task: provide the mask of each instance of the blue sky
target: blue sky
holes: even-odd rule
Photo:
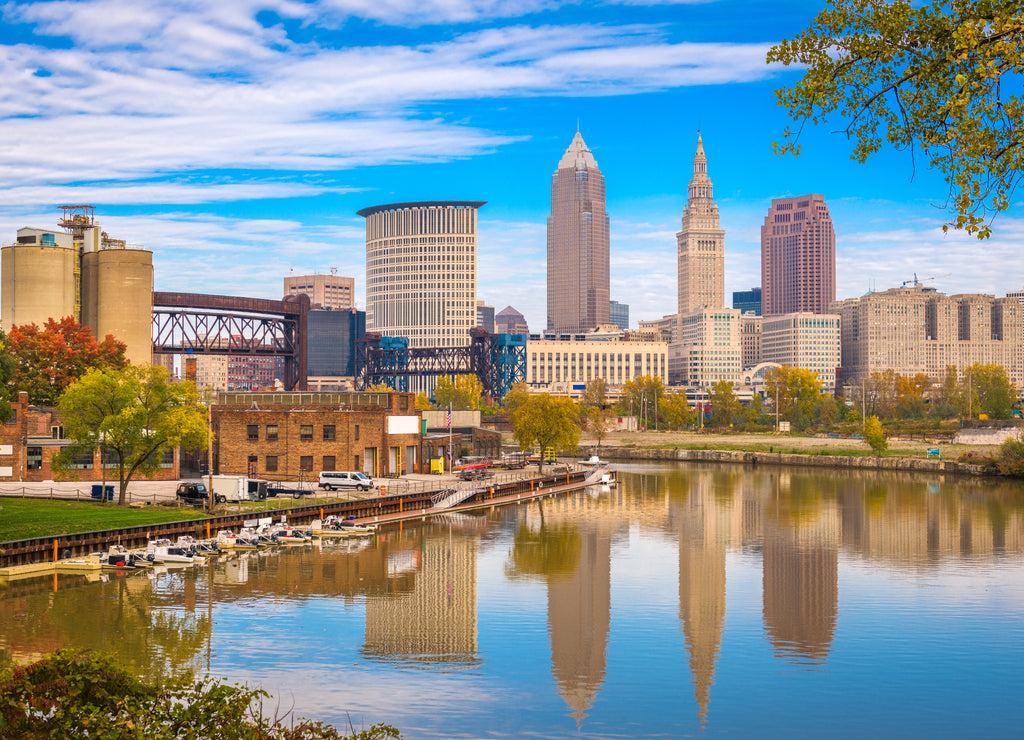
[[[1024,261],[1019,256],[1024,227],[1018,203],[995,221],[995,237],[982,243],[963,234],[942,235],[946,184],[906,153],[884,152],[863,166],[854,162],[838,121],[804,131],[802,156],[781,158],[770,151],[787,122],[772,93],[799,73],[764,64],[767,48],[804,28],[820,7],[816,2],[556,2],[552,0],[224,0],[220,1],[84,0],[76,2],[8,2],[0,7],[0,239],[9,243],[20,226],[53,227],[63,203],[92,203],[106,232],[154,250],[156,289],[279,298],[284,275],[337,271],[356,278],[359,307],[365,302],[365,243],[360,208],[389,202],[434,199],[487,200],[479,221],[478,297],[497,307],[517,306],[536,330],[545,322],[545,228],[551,175],[578,125],[605,175],[611,228],[612,298],[631,305],[631,322],[674,312],[676,303],[675,242],[699,127],[726,235],[726,293],[760,284],[759,228],[772,197],[823,193],[837,231],[837,295],[845,298],[919,277],[950,274],[928,283],[947,293],[983,292],[1001,295],[1024,286]]]

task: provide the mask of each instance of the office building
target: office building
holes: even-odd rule
[[[653,332],[658,340],[670,343],[676,341],[678,325],[678,314],[670,314],[656,320],[640,320],[638,323],[639,331],[643,333],[649,331]]]
[[[763,325],[761,337],[761,361],[808,370],[816,373],[824,392],[832,393],[835,389],[836,371],[840,364],[840,316],[836,314],[816,314],[804,312],[762,318]]]
[[[836,269],[835,256],[835,233],[828,209],[821,195],[814,194],[790,198],[774,199],[761,228],[762,314],[766,316],[799,312],[828,313],[831,302],[835,300]]]
[[[320,387],[322,380],[329,378],[352,378],[355,374],[355,343],[365,335],[366,316],[365,312],[352,309],[347,311],[333,310],[314,310],[307,313],[307,336],[306,347],[308,376],[312,379],[317,379]]]
[[[759,315],[748,312],[740,315],[741,352],[742,358],[741,363],[744,370],[754,367],[762,362],[762,338],[763,318]]]
[[[713,187],[707,172],[707,163],[700,134],[693,162],[693,174],[688,187],[688,201],[682,215],[681,230],[677,235],[678,265],[678,311],[680,315],[704,308],[724,308],[724,230],[720,229],[718,209],[713,197]]]
[[[476,308],[476,325],[484,328],[491,333],[495,333],[495,311],[494,307],[487,304],[483,301],[478,300]]]
[[[616,325],[620,329],[624,331],[629,330],[629,304],[622,303],[612,300],[609,306],[609,323]]]
[[[485,204],[481,201],[426,201],[373,206],[357,212],[366,219],[366,269],[367,291],[366,330],[393,337],[407,337],[411,348],[469,346],[469,330],[476,326],[476,251],[477,209]]]
[[[1016,297],[996,298],[987,295],[965,294],[948,296],[918,285],[892,289],[832,303],[832,312],[841,316],[841,354],[844,385],[857,385],[873,373],[890,369],[902,375],[928,374],[935,381],[941,381],[947,367],[956,366],[962,376],[965,369],[976,363],[1002,365],[1018,389],[1024,387],[1024,368],[1022,364],[1022,334],[1024,330],[1024,306]]]
[[[640,376],[655,376],[667,383],[667,345],[663,342],[587,339],[585,335],[570,335],[564,339],[557,339],[550,335],[530,336],[526,349],[527,360],[526,381],[532,388],[561,392],[571,391],[574,384],[581,385],[600,377],[611,387],[620,386]]]
[[[596,161],[578,131],[561,159],[551,181],[551,213],[547,222],[547,330],[559,333],[576,333],[588,331],[609,322],[609,220],[605,210],[605,181]]]
[[[744,313],[753,313],[758,316],[762,315],[762,292],[760,287],[755,287],[748,291],[735,291],[732,295],[732,307],[739,310]]]
[[[530,333],[525,317],[521,313],[511,306],[508,306],[495,316],[495,332],[501,334],[525,335]]]
[[[354,278],[337,276],[333,271],[330,275],[323,275],[319,274],[302,276],[289,276],[284,278],[284,297],[304,293],[309,297],[312,309],[346,310],[355,308],[354,283]]]
[[[709,387],[722,380],[735,384],[740,382],[742,359],[742,344],[740,330],[740,314],[739,310],[722,308],[714,309],[708,308],[690,312],[680,317],[678,333],[679,340],[674,345],[669,359],[676,366],[669,371],[673,382],[678,382],[693,386]]]

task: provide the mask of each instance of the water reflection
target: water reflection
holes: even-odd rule
[[[323,707],[344,706],[337,693],[360,685],[358,710],[409,727],[403,716],[461,717],[470,736],[487,729],[484,709],[475,726],[467,697],[487,695],[479,684],[510,685],[526,705],[543,705],[548,690],[579,733],[598,725],[606,735],[630,734],[626,724],[616,725],[611,708],[658,690],[643,661],[612,663],[610,653],[639,654],[663,647],[681,657],[679,681],[690,681],[693,699],[681,718],[678,702],[647,708],[666,721],[669,734],[729,723],[718,709],[734,709],[736,682],[770,680],[780,663],[821,675],[841,668],[836,636],[850,610],[877,606],[859,602],[849,574],[873,584],[905,577],[973,577],[1006,563],[1019,568],[1024,550],[1024,486],[999,481],[784,469],[665,465],[623,467],[619,486],[470,515],[449,515],[388,529],[372,540],[325,542],[322,546],[235,555],[201,568],[91,582],[79,575],[8,582],[0,593],[0,649],[4,658],[25,662],[63,646],[115,649],[137,671],[154,676],[180,669],[246,678],[274,676],[282,685],[303,687],[310,674],[332,676],[309,692],[312,706],[301,713],[325,717]],[[389,686],[397,672],[453,681],[452,698],[428,692],[382,712],[375,686]],[[757,657],[758,642],[771,662],[748,677],[722,657],[729,642],[744,655]],[[549,717],[521,730],[547,737],[572,731]],[[552,686],[540,686],[518,662],[544,661]],[[301,635],[294,631],[296,607],[310,605],[301,618],[321,628]],[[545,619],[546,645],[530,642],[530,627]],[[741,619],[758,614],[760,632],[749,636]],[[658,620],[657,605],[670,604],[673,624]],[[443,731],[420,727],[422,736],[450,736],[450,725]],[[623,592],[642,595],[629,604],[615,601]],[[286,660],[273,660],[283,643],[291,650]],[[926,619],[929,594],[916,594],[923,610]],[[617,613],[631,624],[631,633],[612,617]],[[259,625],[239,638],[238,625]],[[632,563],[629,570],[615,569],[616,561]],[[979,612],[978,620],[1003,618]]]

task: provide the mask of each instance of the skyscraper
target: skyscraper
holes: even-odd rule
[[[283,279],[284,296],[306,293],[310,299],[311,306],[317,309],[344,310],[355,308],[354,285],[354,278],[338,276],[333,272],[329,275],[320,274],[299,276],[288,276]]]
[[[485,203],[478,201],[427,201],[373,206],[357,212],[366,219],[366,269],[367,291],[366,330],[394,337],[408,337],[410,347],[445,347],[470,345],[469,331],[476,325],[476,239],[477,209]]]
[[[799,312],[827,313],[831,302],[835,300],[835,233],[829,212],[822,195],[812,194],[792,198],[774,199],[761,229],[762,313],[767,316]]]
[[[681,219],[681,230],[677,235],[678,261],[678,311],[680,315],[703,308],[724,308],[724,230],[719,228],[719,212],[713,198],[713,185],[707,174],[707,162],[699,133],[693,164],[693,175],[688,188],[688,202]]]
[[[551,213],[547,222],[547,326],[549,331],[571,333],[591,330],[609,322],[609,221],[605,211],[605,182],[594,158],[578,130],[552,177],[551,192]]]

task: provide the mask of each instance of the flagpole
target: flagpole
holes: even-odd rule
[[[448,447],[449,455],[449,474],[452,474],[453,470],[453,461],[452,438],[452,405],[449,403],[446,420],[449,433],[449,443]]]

